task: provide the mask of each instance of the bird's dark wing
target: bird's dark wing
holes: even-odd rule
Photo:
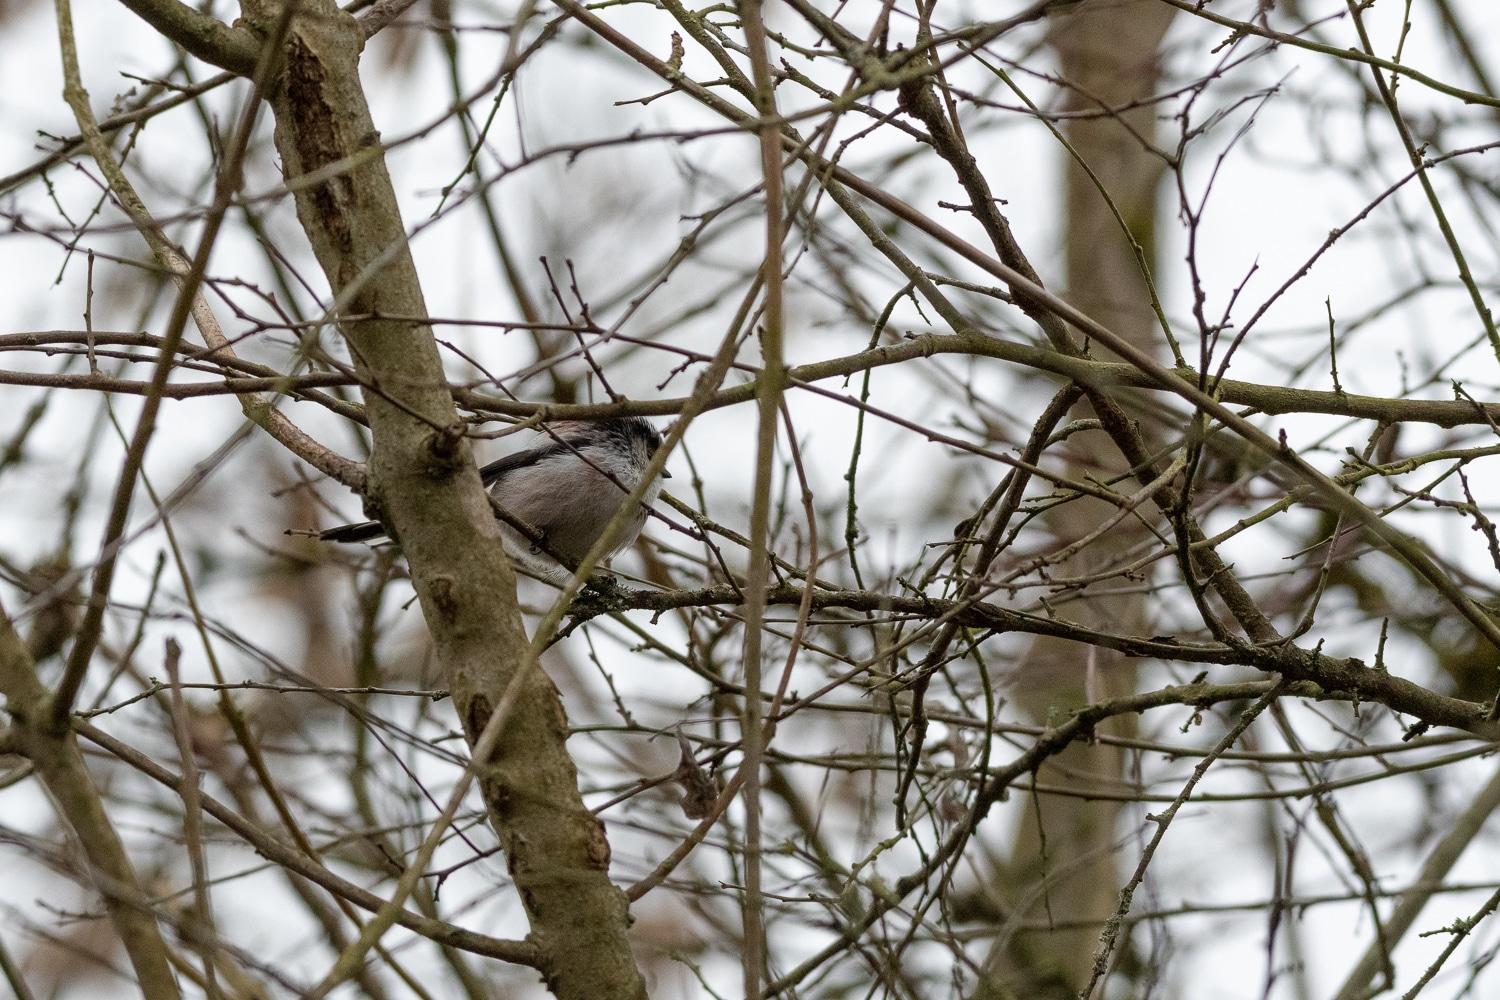
[[[510,471],[532,465],[548,457],[571,450],[568,444],[552,441],[545,444],[508,455],[486,465],[479,470],[483,484],[488,488]],[[385,529],[379,522],[372,521],[340,526],[325,530],[319,534],[319,540],[340,543],[354,543],[368,541],[385,536]]]
[[[556,441],[507,455],[484,466],[479,469],[482,482],[487,486],[492,485],[506,473],[510,471],[532,465],[541,460],[569,449]]]

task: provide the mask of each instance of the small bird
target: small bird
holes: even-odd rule
[[[598,540],[630,491],[638,485],[652,456],[662,443],[661,434],[643,417],[631,417],[586,421],[560,421],[547,425],[545,438],[538,445],[502,458],[479,469],[483,484],[501,509],[538,533],[532,539],[510,524],[502,523],[501,529],[506,549],[513,561],[541,577],[561,585],[573,574],[552,555],[577,565]],[[671,477],[665,469],[644,494],[641,505],[606,558],[624,549],[637,538],[661,489],[661,479]],[[372,521],[335,527],[318,533],[321,540],[343,543],[362,542],[385,536],[384,526]]]

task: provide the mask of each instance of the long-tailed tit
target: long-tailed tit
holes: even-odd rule
[[[502,521],[501,529],[505,547],[512,560],[540,577],[562,584],[572,575],[550,553],[576,565],[599,539],[629,493],[638,485],[652,456],[661,443],[660,433],[644,418],[632,417],[585,421],[559,421],[548,425],[545,439],[536,446],[499,459],[480,469],[481,479],[497,505],[513,519],[535,531],[536,537],[529,538],[516,527]],[[661,478],[671,477],[665,470],[648,488],[639,507],[606,559],[636,540],[661,489]],[[345,543],[367,541],[386,535],[380,522],[365,522],[332,528],[318,534],[321,540]]]

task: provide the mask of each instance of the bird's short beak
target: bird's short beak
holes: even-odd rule
[[[669,470],[663,469],[661,473],[661,478],[666,479],[672,478],[672,475]]]

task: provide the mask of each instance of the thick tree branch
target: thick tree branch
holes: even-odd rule
[[[850,355],[795,366],[786,371],[792,386],[845,376],[938,355],[989,357],[1100,388],[1161,389],[1159,381],[1130,364],[1073,357],[1034,345],[997,338],[933,333],[909,336],[900,341]],[[1216,396],[1223,402],[1267,415],[1315,413],[1388,423],[1425,423],[1446,428],[1500,424],[1500,404],[1465,400],[1434,400],[1371,396],[1223,379],[1216,383]],[[543,413],[550,420],[594,419],[623,415],[666,416],[681,413],[688,396],[598,404],[553,404],[509,399],[463,385],[449,386],[458,404],[479,412],[526,418]],[[285,375],[231,356],[224,366],[268,380],[283,378],[285,394],[311,399],[349,418],[364,422],[362,407],[305,392],[310,387],[360,385],[357,375],[332,372]],[[149,383],[107,377],[96,384],[80,376],[0,370],[0,380],[10,384],[99,389],[132,394],[143,394]],[[52,355],[56,345],[86,346],[91,337],[80,331],[43,331],[0,335],[0,352],[37,348],[37,353]],[[162,392],[168,399],[275,389],[273,385],[240,384],[232,379],[226,382],[170,383]],[[716,391],[703,402],[704,409],[717,409],[754,400],[755,381]],[[151,334],[94,333],[94,344],[160,347],[161,339]],[[1167,369],[1184,383],[1196,387],[1202,380],[1195,368]]]
[[[243,76],[249,76],[254,72],[260,53],[260,43],[254,34],[243,28],[227,26],[217,19],[175,0],[119,0],[122,4],[198,59]]]

